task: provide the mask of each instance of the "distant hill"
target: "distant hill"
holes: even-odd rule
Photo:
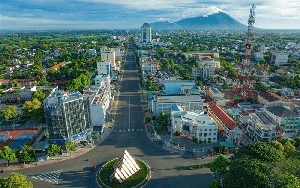
[[[237,21],[225,12],[218,12],[218,13],[207,15],[203,15],[198,17],[190,18],[183,19],[174,23],[171,23],[167,21],[165,22],[159,22],[151,23],[150,25],[153,30],[246,30],[247,26],[244,25]]]

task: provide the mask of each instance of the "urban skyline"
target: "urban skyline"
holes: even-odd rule
[[[69,29],[137,29],[145,22],[151,23],[161,21],[168,21],[172,23],[181,19],[216,13],[222,11],[227,13],[242,24],[247,25],[247,19],[249,15],[249,6],[256,5],[257,17],[256,27],[266,29],[300,29],[299,23],[300,23],[297,13],[300,9],[300,3],[293,0],[283,1],[259,1],[251,2],[245,1],[219,0],[215,0],[211,2],[201,2],[193,0],[189,0],[184,2],[178,1],[157,1],[153,0],[147,1],[130,1],[84,0],[41,1],[33,0],[23,1],[19,0],[9,1],[5,0],[0,4],[2,8],[0,16],[1,22],[1,30],[36,30]]]

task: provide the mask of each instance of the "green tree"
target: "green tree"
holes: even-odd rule
[[[216,153],[223,153],[221,154],[226,153],[229,151],[229,148],[225,145],[217,145],[219,146],[214,146],[213,149],[214,149]]]
[[[34,91],[32,95],[32,97],[38,99],[39,101],[43,101],[46,97],[45,92],[44,94],[42,90],[38,90],[40,91]]]
[[[152,118],[151,115],[146,115],[145,117],[146,123],[150,123]]]
[[[283,145],[284,148],[283,153],[287,156],[291,156],[294,152],[295,154],[296,150],[294,146],[292,145],[290,141],[288,141]]]
[[[221,188],[220,181],[219,179],[214,179],[212,183],[210,184],[210,188]]]
[[[273,182],[273,184],[277,187],[289,186],[294,183],[295,178],[292,178],[296,176],[297,180],[299,178],[300,170],[300,163],[299,159],[289,158],[286,159],[276,163],[276,164],[272,166],[275,167],[271,170],[270,171],[270,178]],[[299,187],[299,183],[298,181],[298,185]]]
[[[153,85],[151,80],[147,80],[146,83],[147,89],[148,91],[152,91]]]
[[[283,139],[279,142],[283,145],[285,145],[286,142],[290,142],[293,146],[295,144],[295,140],[289,139],[290,138],[285,138]]]
[[[222,86],[223,89],[225,89],[229,87],[228,83],[226,82],[224,82]]]
[[[41,103],[42,104],[38,99],[35,98],[31,101],[26,101],[23,106],[23,112],[26,114],[30,115],[31,118],[39,120],[40,119],[44,119],[45,117],[44,110],[45,109],[41,107]]]
[[[272,146],[277,150],[281,152],[282,153],[284,149],[283,145],[279,142],[277,141],[273,141],[269,144]]]
[[[31,182],[30,181],[26,181],[26,176],[22,174],[18,173],[13,173],[9,175],[8,178],[4,179],[2,179],[3,181],[1,183],[1,187],[6,188],[33,188],[33,186]]]
[[[209,165],[211,171],[216,174],[216,175],[220,177],[222,175],[226,174],[227,172],[227,167],[229,164],[229,163],[225,157],[221,154]]]
[[[9,86],[10,88],[13,87],[21,87],[20,83],[16,82],[18,81],[12,80],[14,81],[9,82]]]
[[[6,160],[8,161],[8,166],[9,164],[9,163],[11,160],[16,160],[17,158],[15,153],[12,149],[7,146],[4,146],[2,152],[2,157]]]
[[[283,155],[277,150],[272,146],[270,144],[258,142],[253,142],[255,143],[247,144],[247,145],[240,148],[237,153],[233,156],[233,160],[238,159],[238,160],[247,157],[245,158],[252,159],[257,159],[264,162],[273,162],[280,161],[283,157]]]
[[[167,126],[168,122],[168,116],[164,113],[166,112],[162,112],[159,117],[157,121],[157,122],[163,126]]]
[[[248,161],[246,162],[238,163],[230,166],[229,170],[225,176],[222,183],[223,187],[224,188],[240,188],[244,187],[251,188],[272,188],[274,187],[270,181],[267,175],[268,173],[268,166],[258,161]]]
[[[30,146],[24,145],[21,149],[19,153],[19,161],[22,162],[26,162],[26,163],[30,161],[33,157],[35,160],[36,155],[35,157],[35,152],[34,148],[33,148]]]
[[[295,145],[294,143],[295,147],[299,147],[300,145],[300,137],[296,137],[295,139],[294,137]]]
[[[50,86],[50,82],[48,82],[46,76],[44,75],[42,75],[41,81],[37,84],[40,86]]]
[[[46,151],[48,156],[52,157],[53,156],[58,156],[60,154],[61,148],[58,146],[54,144],[51,144],[47,149]]]
[[[69,151],[71,156],[71,151],[75,151],[76,150],[75,146],[73,142],[69,140],[70,141],[65,142],[65,146],[67,150],[66,149],[67,154]]]
[[[0,112],[1,115],[3,115],[4,120],[10,120],[16,118],[17,115],[21,113],[21,112],[16,111],[17,107],[13,106],[7,106],[3,108]]]

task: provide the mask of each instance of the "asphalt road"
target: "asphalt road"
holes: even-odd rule
[[[138,75],[134,53],[134,47],[132,42],[130,42],[125,64],[123,78],[120,82],[120,87],[119,100],[116,112],[114,128],[112,132],[101,144],[90,151],[76,158],[47,165],[43,165],[31,168],[17,170],[15,171],[26,175],[28,180],[32,182],[34,187],[43,188],[52,187],[50,188],[67,187],[88,187],[90,188],[99,187],[96,181],[96,172],[91,170],[93,165],[97,164],[98,168],[110,160],[121,156],[125,149],[135,158],[145,161],[153,169],[151,179],[145,187],[150,188],[168,188],[181,187],[185,188],[190,187],[208,187],[213,178],[209,169],[193,170],[186,170],[186,165],[190,162],[197,164],[196,160],[191,160],[189,154],[182,155],[176,154],[172,154],[153,143],[147,136],[145,131],[145,127],[141,101],[141,92],[139,92]],[[3,177],[7,176],[13,171],[7,171],[0,175]],[[91,160],[86,161],[87,157]]]

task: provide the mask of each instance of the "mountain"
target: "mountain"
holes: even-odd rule
[[[165,22],[159,22],[151,23],[150,25],[153,30],[246,30],[247,26],[244,25],[237,21],[229,15],[226,13],[222,11],[219,12],[211,14],[207,14],[200,16],[192,18],[188,18],[180,20],[174,23],[171,23],[167,21]]]

